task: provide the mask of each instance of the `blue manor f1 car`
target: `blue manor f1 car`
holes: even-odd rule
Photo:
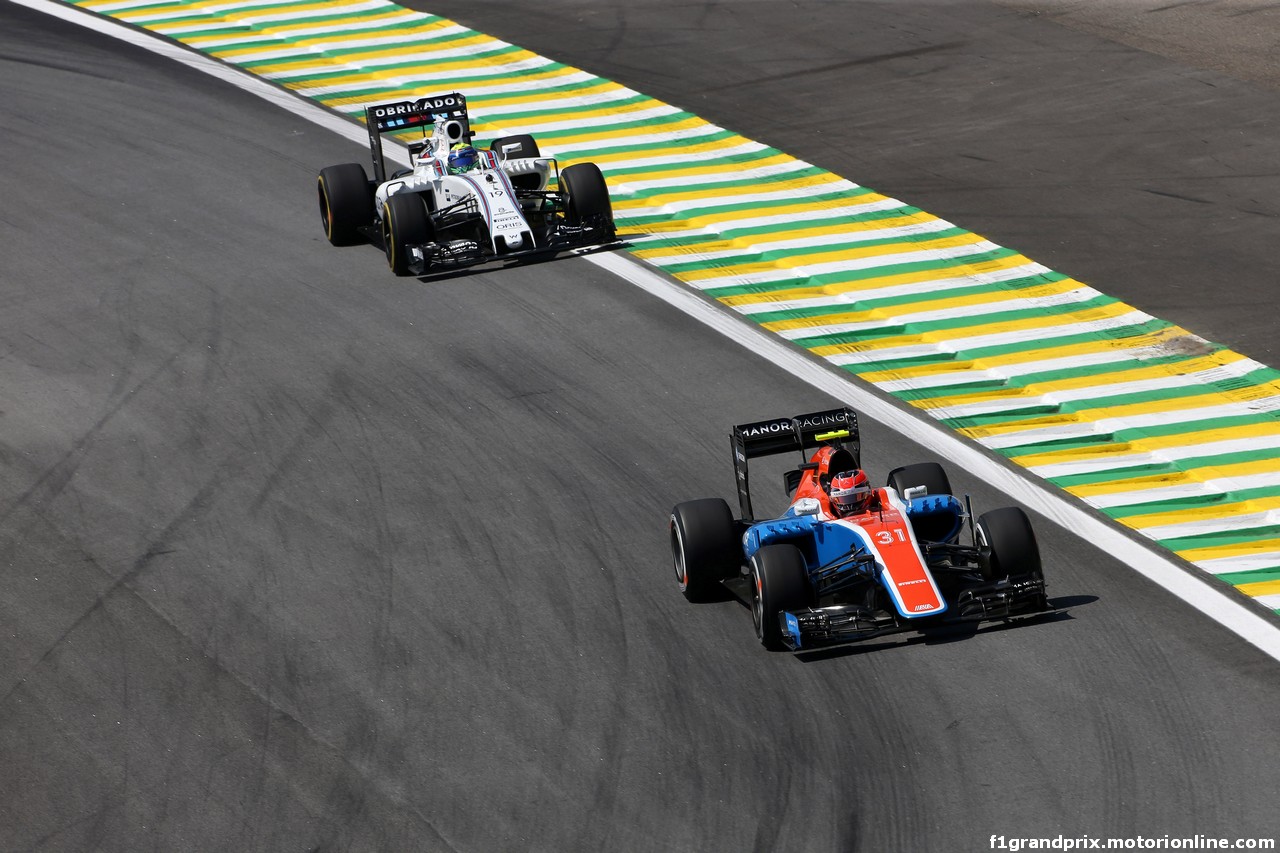
[[[893,469],[884,488],[871,488],[861,467],[857,414],[843,408],[734,426],[731,441],[741,515],[736,519],[723,499],[702,499],[676,505],[669,526],[675,576],[686,599],[697,602],[722,598],[725,587],[751,607],[757,637],[768,650],[804,650],[951,623],[1003,620],[1049,611],[1038,545],[1027,515],[1017,506],[994,509],[973,520],[968,501],[953,496],[945,470],[937,463],[920,463]],[[791,503],[779,518],[758,521],[753,515],[748,473],[749,459],[798,452],[801,464],[783,475]]]

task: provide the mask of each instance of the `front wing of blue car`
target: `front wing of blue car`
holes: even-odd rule
[[[807,650],[860,641],[895,633],[911,632],[966,623],[1012,620],[1045,615],[1056,611],[1047,603],[1044,580],[1037,576],[1024,576],[972,587],[961,591],[950,604],[945,616],[907,621],[889,612],[855,605],[834,605],[778,614],[784,646],[793,651]]]

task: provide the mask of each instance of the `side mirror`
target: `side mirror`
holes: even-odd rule
[[[798,469],[795,469],[784,472],[784,486],[786,494],[790,495],[795,492],[803,476],[803,472]]]
[[[928,494],[927,487],[923,485],[907,488],[902,496],[904,500],[909,501],[915,498],[926,496]]]
[[[802,516],[815,515],[820,511],[820,502],[815,498],[804,498],[795,503],[795,510],[797,514]]]

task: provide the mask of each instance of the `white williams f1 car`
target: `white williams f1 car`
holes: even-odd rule
[[[335,247],[369,242],[384,248],[389,266],[396,275],[420,275],[493,261],[609,243],[616,239],[611,203],[602,173],[594,163],[578,163],[559,170],[555,159],[541,157],[536,141],[528,134],[495,139],[486,150],[473,147],[465,96],[456,93],[368,107],[366,113],[374,176],[371,181],[360,164],[350,163],[323,168],[318,177],[319,208],[326,237]],[[383,133],[422,128],[423,138],[408,145],[412,167],[387,175],[381,140]],[[549,190],[553,177],[559,189]]]

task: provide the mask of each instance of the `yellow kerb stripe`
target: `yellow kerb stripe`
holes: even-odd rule
[[[408,19],[403,9],[377,15],[339,19],[331,19],[318,22],[296,22],[282,21],[263,26],[254,26],[252,20],[255,13],[228,14],[222,18],[229,23],[249,19],[248,29],[256,36],[272,36],[283,39],[288,37],[290,45],[303,43],[301,36],[307,32],[315,30],[332,30],[343,26],[348,22],[358,22],[365,24],[374,21],[384,20],[391,21]],[[250,34],[231,30],[215,34],[202,36],[188,37],[178,34],[173,37],[192,47],[199,48],[203,45]],[[424,32],[439,25],[434,24],[420,27],[387,29],[365,28],[346,34],[348,39],[357,33],[361,37],[375,37],[385,34],[400,34]],[[161,33],[176,27],[188,27],[192,24],[178,24],[169,23],[147,27]],[[268,50],[274,46],[264,41],[257,49]]]
[[[1146,452],[1158,453],[1162,449],[1186,447],[1209,443],[1280,435],[1280,423],[1270,422],[1207,430],[1198,429],[1196,424],[1188,424],[1188,433],[1146,437],[1126,442],[1107,443],[1096,447],[1084,447],[1061,451],[1027,454],[1010,458],[1019,465],[1030,468],[1062,462],[1076,462],[1091,459],[1101,459],[1111,455],[1120,456]]]
[[[677,153],[690,157],[707,154],[712,155],[746,144],[751,141],[743,137],[735,135],[709,142],[696,142],[675,144],[671,143],[655,143],[643,149],[618,152],[601,152],[593,156],[593,160],[603,167],[610,163],[627,162],[653,157],[667,156]],[[759,149],[764,152],[770,149]],[[748,153],[747,158],[753,156]]]
[[[492,92],[470,99],[468,105],[472,112],[480,115],[472,115],[473,122],[484,118],[484,113],[499,111],[507,107],[533,105],[552,107],[563,101],[571,105],[574,100],[596,94],[623,89],[621,85],[610,81],[598,80],[593,82],[576,86],[570,91],[554,93],[519,91],[508,93]],[[554,69],[557,74],[562,75],[579,73],[579,69],[568,66],[563,66]],[[535,75],[523,73],[507,78],[512,83],[534,78]],[[486,80],[483,85],[487,88],[495,83]],[[504,78],[493,78],[498,83],[502,83]]]
[[[751,160],[749,163],[736,162],[707,166],[692,165],[686,168],[657,169],[645,172],[633,172],[617,178],[618,183],[635,182],[656,179],[686,177],[695,178],[707,175],[741,173],[745,167],[752,169],[797,162],[791,155],[780,154]]]
[[[896,380],[920,379],[936,375],[973,372],[975,380],[983,378],[977,374],[987,370],[998,372],[1003,368],[1049,360],[1090,355],[1111,350],[1128,348],[1110,340],[1095,340],[1082,343],[1076,343],[1053,346],[1053,341],[1047,341],[1048,346],[1042,349],[1015,352],[944,363],[932,363],[859,374],[864,379],[873,383],[882,383]],[[1128,362],[1120,361],[1116,363],[1116,370],[1123,369]]]
[[[1040,328],[1058,326],[1070,321],[1069,317],[1057,315],[1027,318],[994,324],[982,324],[963,328],[887,337],[866,341],[815,347],[811,351],[823,357],[866,352],[916,345],[949,343],[1000,332],[1033,331]],[[1086,311],[1089,320],[1099,320],[1123,315],[1134,310],[1129,306],[1119,303],[1113,303]]]
[[[296,50],[300,54],[349,41],[358,34],[349,32],[291,41],[287,46],[254,45],[207,51],[212,55],[232,61],[241,57],[282,50]],[[424,54],[422,45],[403,44],[372,46],[358,54],[344,53],[341,58],[346,66],[357,66],[361,57],[385,59],[400,57],[411,59],[428,59],[430,53]],[[482,44],[488,41],[483,37],[460,36],[440,44],[452,47],[463,47]],[[464,67],[473,66],[482,60],[460,56],[454,63]],[[437,26],[426,25],[409,31],[396,31],[401,35],[417,33],[425,34]],[[359,38],[375,38],[377,33],[358,33]],[[511,61],[511,54],[504,54],[503,61]],[[410,69],[401,68],[399,74],[411,73]],[[264,68],[256,68],[256,73],[263,73]],[[324,81],[323,85],[328,85],[330,81]],[[433,64],[432,68],[442,67]],[[317,85],[313,80],[310,85]]]
[[[1229,479],[1233,477],[1280,471],[1280,458],[1275,458],[1228,464],[1189,467],[1180,470],[1091,484],[1084,484],[1067,488],[1073,494],[1086,498],[1190,483]]]
[[[1280,580],[1269,580],[1260,582],[1241,584],[1237,588],[1249,596],[1256,597],[1280,593]]]
[[[807,176],[801,178],[750,185],[693,188],[688,190],[673,189],[664,191],[658,194],[619,200],[615,199],[612,205],[615,211],[636,208],[657,208],[669,203],[706,199],[724,201],[730,204],[735,196],[753,195],[763,191],[774,192],[794,191],[806,188],[840,184],[842,179],[827,173]]]
[[[831,199],[808,201],[801,201],[796,203],[763,207],[758,210],[705,211],[696,215],[646,224],[642,228],[648,233],[658,234],[703,229],[715,230],[718,225],[755,216],[792,216],[798,219],[808,215],[837,208],[883,201],[885,197],[875,194],[869,194],[833,203]]]
[[[581,134],[555,138],[554,145],[567,148],[571,147],[588,146],[593,142],[624,139],[643,132],[631,127],[621,129],[587,129]],[[654,126],[654,133],[665,133],[696,128],[707,128],[711,126],[705,120],[695,116],[675,122],[665,123]],[[677,141],[673,140],[672,144],[677,145]]]
[[[1241,557],[1272,552],[1280,552],[1280,539],[1266,539],[1246,542],[1231,543],[1207,547],[1187,549],[1175,552],[1181,557],[1191,562],[1201,562],[1219,558],[1234,557]]]
[[[1145,414],[1170,413],[1170,421],[1176,421],[1178,411],[1223,405],[1226,402],[1243,400],[1247,398],[1238,392],[1220,389],[1213,389],[1199,395],[1109,407],[1085,409],[1072,413],[998,424],[984,427],[965,428],[958,431],[969,437],[979,438],[1039,428],[1091,422],[1107,419],[1123,419]]]
[[[1094,375],[1083,376],[1010,387],[969,392],[961,391],[955,394],[934,397],[916,403],[923,408],[937,408],[1010,398],[1050,395],[1054,392],[1087,388],[1125,382],[1132,382],[1162,378],[1212,369],[1226,362],[1243,360],[1244,356],[1230,351],[1218,355],[1189,360],[1174,366],[1160,365],[1148,367],[1136,367],[1107,374],[1105,381]],[[1099,387],[1099,397],[1108,393],[1106,387]]]
[[[940,239],[906,243],[897,243],[860,248],[843,248],[828,252],[783,257],[773,260],[721,266],[692,271],[679,275],[682,280],[691,281],[733,275],[745,275],[779,269],[789,269],[839,261],[874,258],[911,252],[955,248],[981,243],[986,239],[972,232]],[[800,322],[815,325],[810,319]]]
[[[1117,521],[1135,530],[1207,519],[1229,521],[1232,517],[1270,511],[1280,507],[1280,497],[1271,497],[1228,503],[1216,503],[1190,509],[1127,517]]]
[[[817,286],[764,291],[727,297],[721,301],[732,307],[781,301],[812,299],[930,281],[938,279],[965,276],[970,266],[966,263],[958,263],[952,268],[923,270],[864,278],[851,281]],[[1017,267],[1030,263],[1024,255],[1014,255],[983,262],[984,270],[993,271]]]
[[[366,94],[359,97],[362,101],[372,98],[378,102],[383,102],[394,99],[412,99],[418,96],[419,89],[412,86],[406,87],[402,85],[397,88],[390,88],[390,82],[410,80],[423,69],[411,68],[399,68],[397,69],[373,69],[361,74],[347,77],[342,85],[348,90],[387,87],[372,95]],[[547,80],[565,76],[567,71],[553,68],[531,74],[528,79]],[[284,83],[288,88],[296,90],[308,88],[313,84],[300,80],[291,80]],[[328,103],[334,103],[351,99],[339,97],[335,94],[314,96]],[[502,83],[507,78],[494,78],[496,83]],[[473,126],[478,126],[481,122],[472,120]]]
[[[776,331],[795,330],[839,324],[875,321],[892,321],[896,315],[934,312],[974,305],[990,305],[998,311],[1001,302],[1029,298],[1044,298],[1081,289],[1085,286],[1071,280],[1040,284],[1018,290],[1012,289],[965,294],[903,305],[895,305],[867,310],[826,314],[817,316],[783,320],[763,324],[765,328]],[[918,246],[923,249],[941,245],[942,241],[922,241]],[[902,250],[903,244],[895,244],[889,248],[896,252]]]
[[[932,215],[922,214],[878,220],[873,222],[858,222],[827,220],[833,224],[817,226],[790,228],[784,224],[778,224],[765,233],[748,235],[726,240],[710,240],[679,247],[663,247],[645,250],[633,250],[632,254],[645,258],[736,250],[748,250],[769,251],[772,243],[807,237],[819,237],[846,234],[853,238],[863,232],[883,229],[898,228],[936,219]]]
[[[185,15],[195,23],[201,16],[189,14],[227,5],[225,0],[204,0],[199,2],[144,7],[110,14],[110,16],[122,20],[132,22],[138,18]],[[240,16],[252,14],[269,14],[273,11],[306,12],[312,11],[323,12],[331,8],[327,1],[307,4],[281,4],[268,10],[257,10],[253,12],[241,12],[219,11],[203,17],[211,21],[234,19],[229,16]],[[93,8],[88,4],[79,4],[86,8]]]

